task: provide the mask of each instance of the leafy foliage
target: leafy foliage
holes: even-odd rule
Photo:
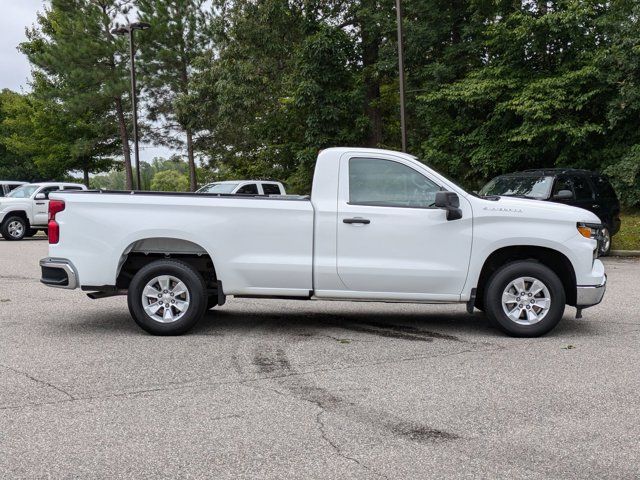
[[[188,180],[185,176],[174,170],[166,170],[158,173],[154,176],[151,185],[151,189],[155,191],[170,191],[174,192],[179,191],[186,191],[189,186],[188,184]]]
[[[190,82],[194,74],[194,64],[198,56],[210,45],[209,16],[204,7],[205,0],[136,0],[139,19],[152,25],[152,31],[139,34],[141,81],[145,88],[146,104],[149,119],[165,127],[153,136],[157,143],[179,146],[186,145],[189,167],[190,189],[195,191],[197,184],[195,157],[193,145],[194,123],[193,118],[187,115],[182,115],[177,105],[182,97],[189,96]],[[174,136],[176,128],[184,134],[184,142]]]
[[[36,26],[27,30],[27,41],[20,45],[20,49],[27,56],[33,67],[33,84],[32,105],[35,109],[29,120],[35,132],[42,132],[39,141],[43,142],[40,163],[58,163],[58,171],[82,169],[87,177],[89,172],[100,171],[110,167],[106,157],[115,154],[120,148],[125,160],[127,187],[132,185],[125,111],[123,100],[129,85],[126,67],[126,44],[124,39],[112,35],[110,30],[117,16],[128,12],[128,0],[52,0],[49,8],[38,14]],[[23,135],[22,140],[15,139],[20,148],[28,151],[33,139]],[[45,161],[47,148],[53,150]],[[17,130],[14,135],[21,136]]]
[[[198,178],[275,178],[286,182],[291,192],[308,193],[317,151],[335,145],[399,148],[397,49],[394,1],[365,0],[52,0],[51,8],[42,14],[23,49],[35,67],[31,120],[4,121],[3,148],[22,152],[25,164],[45,168],[49,163],[23,140],[22,151],[6,128],[39,132],[41,144],[65,151],[60,170],[76,168],[82,156],[73,156],[79,138],[92,139],[91,160],[98,162],[109,157],[102,149],[119,144],[125,157],[128,153],[128,132],[124,126],[128,86],[126,40],[105,35],[107,27],[129,11],[152,24],[152,29],[138,33],[143,109],[160,135],[150,136],[158,143],[186,145],[191,190]],[[640,205],[640,4],[635,0],[494,0],[403,0],[405,36],[409,152],[470,188],[476,188],[494,175],[525,168],[560,166],[582,167],[607,172],[627,206]],[[143,165],[143,188],[152,188],[153,166]],[[199,172],[193,160],[197,155],[207,160]],[[60,122],[44,113],[56,111]],[[5,165],[16,165],[5,153]]]

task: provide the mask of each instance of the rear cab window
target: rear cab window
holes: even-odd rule
[[[612,200],[617,200],[617,196],[612,186],[607,178],[602,175],[592,175],[591,179],[595,189],[596,195],[600,198]]]
[[[271,183],[263,183],[262,186],[263,191],[264,195],[279,195],[282,193],[280,189],[279,185]]]

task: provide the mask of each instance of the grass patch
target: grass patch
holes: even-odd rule
[[[619,232],[613,237],[612,244],[612,250],[640,250],[640,211],[635,211],[633,212],[623,212],[621,215],[621,227]]]

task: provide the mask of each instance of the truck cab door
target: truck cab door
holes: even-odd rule
[[[55,191],[61,190],[61,188],[57,186],[49,186],[41,189],[34,195],[33,206],[33,225],[42,226],[48,224],[48,216],[49,194]],[[43,199],[35,199],[40,194],[44,194],[45,198]]]
[[[373,154],[365,158],[344,155],[340,164],[337,216],[337,274],[346,291],[352,292],[349,296],[377,299],[458,301],[467,277],[472,241],[472,221],[471,206],[465,198],[460,198],[463,218],[448,221],[446,211],[435,207],[435,194],[444,188],[402,157],[390,158]]]

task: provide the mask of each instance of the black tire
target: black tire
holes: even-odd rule
[[[166,260],[158,260],[146,265],[136,273],[129,286],[128,295],[128,307],[133,318],[140,327],[149,333],[156,335],[180,335],[191,329],[204,315],[207,305],[206,285],[203,278],[193,267],[182,261],[168,259]],[[166,323],[156,320],[146,313],[143,304],[142,296],[144,288],[156,277],[167,275],[173,277],[184,283],[188,292],[189,304],[184,313],[174,321]],[[163,312],[165,307],[160,306]],[[173,307],[169,307],[172,312]]]
[[[26,238],[30,238],[36,235],[38,231],[37,229],[29,228],[26,233],[25,236]]]
[[[599,256],[606,256],[610,253],[611,247],[611,236],[609,228],[606,224],[602,230],[603,239],[600,243]]]
[[[510,263],[500,268],[490,278],[484,294],[484,308],[490,323],[509,335],[516,337],[536,337],[544,335],[553,329],[560,321],[564,312],[566,300],[564,288],[560,279],[551,269],[533,260],[526,260]],[[503,293],[511,283],[520,278],[530,278],[538,280],[545,286],[549,295],[550,305],[545,314],[542,314],[543,310],[535,304],[539,300],[542,305],[543,299],[536,299],[536,295],[532,297],[525,295],[526,301],[510,303],[515,308],[521,306],[525,308],[514,313],[514,317],[520,312],[523,318],[514,320],[508,316],[503,307]],[[540,314],[543,319],[530,324],[523,324],[518,322],[526,323],[529,315],[528,310],[534,315]],[[532,284],[525,281],[526,292]],[[533,305],[526,303],[532,300],[534,301]],[[544,297],[544,292],[536,294]]]
[[[0,228],[0,232],[5,240],[11,241],[15,241],[22,240],[27,232],[28,229],[26,220],[22,217],[18,216],[10,216],[4,220]],[[19,226],[19,230],[15,229]]]

